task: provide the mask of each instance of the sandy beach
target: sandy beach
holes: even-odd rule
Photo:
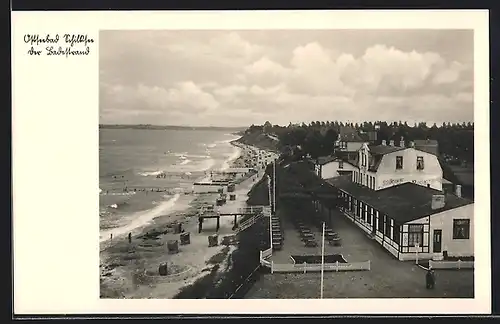
[[[114,235],[112,241],[108,238],[101,239],[100,268],[100,286],[101,298],[174,298],[185,288],[190,286],[206,277],[214,278],[218,277],[232,267],[232,255],[237,248],[233,245],[225,246],[220,244],[214,247],[208,247],[208,236],[216,233],[216,219],[207,219],[203,224],[203,231],[198,234],[198,219],[196,215],[200,206],[208,203],[213,204],[218,194],[180,195],[176,198],[175,210],[169,209],[167,214],[162,214],[164,208],[168,207],[169,201],[164,202],[164,206],[160,205],[137,219],[136,223]],[[228,200],[226,205],[236,208],[246,206],[249,192],[262,176],[264,172],[260,172],[237,184],[235,190],[236,200],[232,201]],[[233,217],[220,217],[220,228],[218,232],[220,243],[224,236],[233,234]],[[182,227],[185,231],[190,233],[190,244],[180,246],[180,234],[174,234],[173,225],[182,222]],[[166,243],[170,240],[179,240],[179,254],[169,254]],[[167,263],[168,275],[164,276],[159,276],[159,265]],[[238,167],[240,160],[236,155],[230,166]],[[128,242],[127,235],[130,231],[132,235],[132,243]]]

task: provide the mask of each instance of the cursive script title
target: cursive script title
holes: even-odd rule
[[[24,43],[28,44],[30,47],[26,53],[33,56],[49,55],[47,56],[63,56],[67,57],[71,56],[88,55],[90,54],[90,48],[95,41],[86,34],[53,34],[55,35],[47,34],[41,36],[38,34],[26,34],[24,37]]]

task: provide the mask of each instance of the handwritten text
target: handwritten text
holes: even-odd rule
[[[35,56],[40,56],[44,55],[49,56],[63,56],[67,57],[72,56],[90,55],[91,45],[95,42],[94,39],[85,34],[53,34],[55,35],[47,34],[43,35],[35,34],[26,34],[24,37],[24,42],[30,46],[27,52],[28,55]]]

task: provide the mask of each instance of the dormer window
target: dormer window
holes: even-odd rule
[[[416,166],[417,170],[424,170],[424,161],[423,156],[417,156],[417,162]]]
[[[339,169],[343,169],[343,164],[344,162],[343,161],[339,161],[338,163],[338,167]]]
[[[366,159],[367,161],[367,157],[365,153],[363,153],[362,156],[362,166],[365,167],[367,162]]]
[[[403,156],[396,156],[396,170],[398,170],[403,169]]]

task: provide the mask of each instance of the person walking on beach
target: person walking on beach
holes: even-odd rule
[[[113,238],[113,234],[111,232],[110,237],[111,242]]]
[[[128,238],[129,243],[133,242],[132,241],[132,237],[130,232],[129,231]]]
[[[435,277],[434,270],[431,269],[433,268],[429,268],[427,271],[426,276],[426,288],[429,289],[434,289],[435,283]]]

